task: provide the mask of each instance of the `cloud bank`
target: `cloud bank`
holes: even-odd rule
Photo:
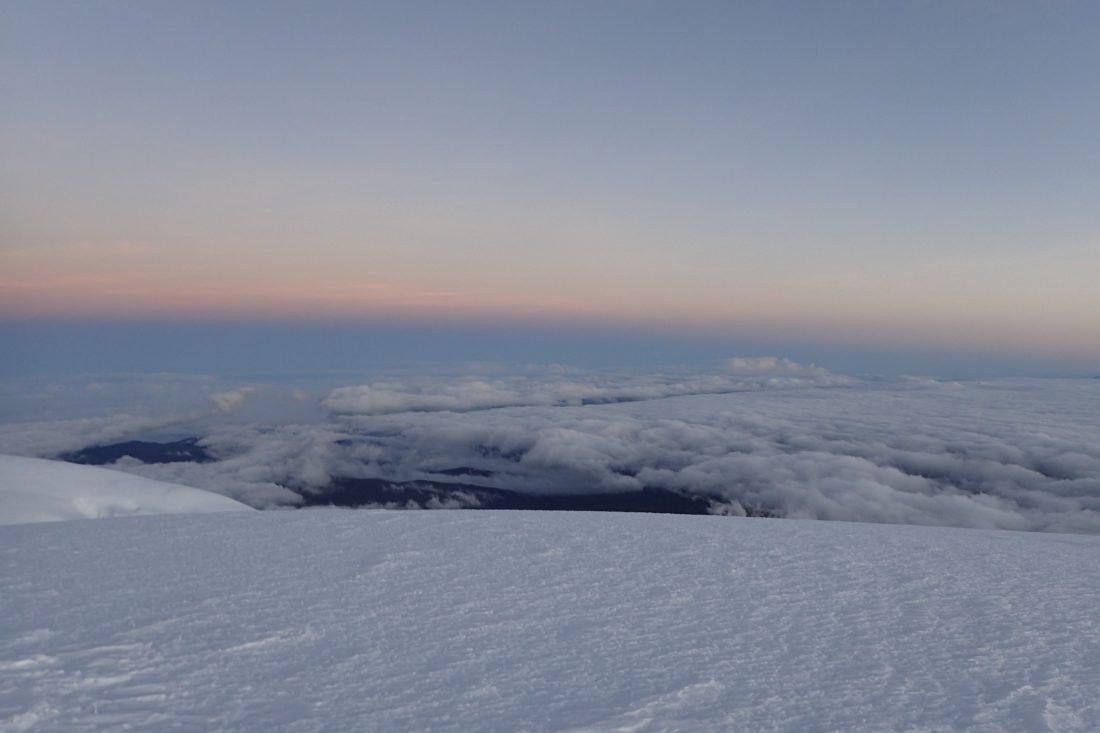
[[[259,507],[295,503],[338,478],[378,478],[395,481],[456,481],[531,493],[618,492],[655,488],[719,497],[716,513],[767,513],[785,517],[1048,531],[1100,532],[1100,380],[1001,380],[953,383],[924,379],[877,380],[839,377],[781,360],[732,360],[726,373],[680,377],[563,376],[384,380],[333,389],[320,400],[330,416],[310,423],[217,423],[201,433],[201,444],[220,460],[204,464],[116,465],[149,477],[215,490]],[[0,451],[13,429],[0,430]]]
[[[681,376],[589,376],[585,378],[547,377],[542,378],[516,377],[490,379],[468,378],[446,380],[432,379],[383,381],[334,389],[322,402],[324,407],[339,415],[381,415],[406,412],[462,412],[521,406],[577,406],[646,401],[678,396],[715,395],[774,387],[847,385],[851,379],[829,374],[823,369],[773,357],[733,358],[728,365],[729,374]]]

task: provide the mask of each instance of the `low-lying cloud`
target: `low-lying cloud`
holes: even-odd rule
[[[783,357],[766,356],[762,357],[735,357],[729,360],[727,364],[729,371],[738,374],[754,374],[820,376],[825,376],[829,373],[824,369],[813,365],[803,365]]]
[[[956,383],[913,379],[885,380],[839,377],[781,359],[733,359],[724,373],[684,377],[559,376],[388,380],[337,388],[320,400],[330,417],[296,424],[230,423],[209,426],[200,443],[219,460],[210,463],[128,464],[118,466],[147,476],[211,489],[258,506],[289,504],[339,478],[379,478],[396,481],[456,481],[531,493],[620,492],[656,488],[717,497],[714,511],[731,514],[764,513],[787,517],[1053,531],[1100,532],[1100,382],[1093,380],[1000,380]]]
[[[450,379],[389,380],[335,389],[322,402],[324,407],[339,415],[381,415],[406,412],[463,412],[519,406],[576,406],[645,401],[679,396],[714,395],[783,386],[826,386],[850,383],[851,379],[833,375],[815,366],[803,366],[789,360],[773,357],[739,358],[730,360],[727,374],[680,376],[588,376],[584,378],[553,376],[540,378],[516,377],[489,379],[472,378]]]
[[[209,398],[211,402],[218,411],[224,413],[231,412],[241,407],[248,398],[259,391],[258,387],[250,385],[235,389],[218,392],[211,394]]]

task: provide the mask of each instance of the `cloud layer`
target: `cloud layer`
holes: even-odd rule
[[[646,401],[678,396],[723,394],[776,387],[840,385],[850,383],[851,379],[829,374],[823,369],[773,357],[734,358],[728,363],[729,374],[717,374],[682,376],[604,376],[532,378],[528,377],[399,380],[392,380],[335,389],[322,402],[324,407],[339,415],[381,415],[406,412],[462,412],[518,406],[577,406]]]
[[[299,502],[301,494],[321,490],[335,478],[456,481],[531,493],[610,492],[657,488],[722,497],[715,510],[726,513],[767,512],[787,517],[1053,531],[1100,532],[1100,382],[1093,380],[1002,380],[955,383],[913,379],[889,380],[842,378],[782,361],[740,360],[727,373],[685,377],[609,377],[445,378],[374,382],[331,390],[320,402],[331,412],[327,419],[289,424],[227,422],[205,426],[200,443],[221,460],[207,464],[117,465],[145,476],[211,489],[258,506]],[[28,453],[26,442],[10,440],[17,427],[0,430],[0,450]],[[249,400],[263,399],[263,390],[250,393]]]

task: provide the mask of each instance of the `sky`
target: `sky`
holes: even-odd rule
[[[637,364],[711,360],[738,354],[775,353],[847,371],[1084,375],[1100,370],[1100,42],[1100,5],[1083,2],[830,2],[279,3],[5,2],[0,13],[0,338],[14,354],[0,372],[166,370],[175,358],[206,370],[257,370],[282,353],[289,368],[352,368],[382,360],[495,359]]]

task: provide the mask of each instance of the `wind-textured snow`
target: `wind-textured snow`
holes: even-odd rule
[[[163,730],[200,731],[1100,731],[1100,537],[804,521],[629,514],[303,510],[263,513],[131,518],[0,527],[0,731]]]
[[[58,461],[0,455],[0,525],[133,515],[246,511],[250,508],[230,498],[204,490],[158,481],[113,470],[71,464]]]

